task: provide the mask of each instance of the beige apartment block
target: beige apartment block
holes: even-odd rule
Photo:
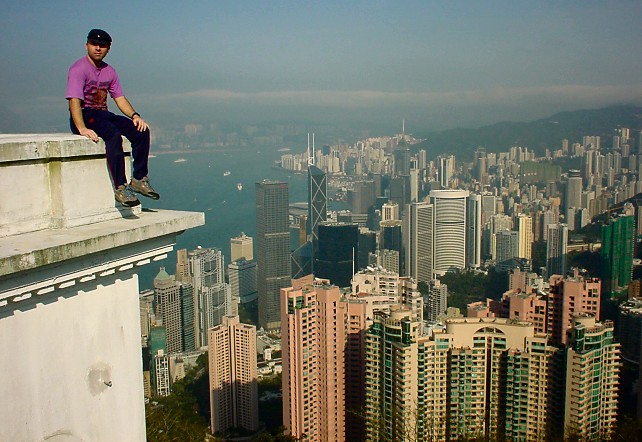
[[[249,431],[257,431],[259,426],[258,413],[258,389],[256,339],[256,326],[240,323],[238,316],[223,316],[223,323],[209,330],[208,345],[210,397],[211,413],[211,432],[224,434],[228,430],[234,428],[242,428]]]

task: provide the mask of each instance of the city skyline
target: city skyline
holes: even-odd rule
[[[7,125],[17,121],[30,131],[67,130],[66,105],[63,94],[67,66],[84,54],[84,40],[90,27],[105,28],[115,40],[107,61],[117,68],[129,95],[152,124],[162,125],[185,118],[185,122],[202,120],[251,121],[306,119],[326,123],[389,125],[405,117],[408,128],[441,129],[458,125],[477,126],[503,120],[523,120],[543,117],[559,111],[624,103],[642,103],[642,84],[638,75],[642,61],[637,55],[642,31],[636,21],[642,14],[642,5],[629,0],[614,3],[554,2],[449,2],[328,2],[304,5],[276,2],[268,9],[256,1],[173,4],[165,1],[152,10],[144,4],[113,2],[114,15],[99,17],[77,0],[35,6],[29,2],[5,3],[0,21],[4,32],[0,55],[6,61],[0,81],[3,98],[0,113]]]

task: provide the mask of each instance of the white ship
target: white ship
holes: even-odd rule
[[[231,171],[227,170],[226,170],[223,175],[226,176],[227,176],[231,175]]]
[[[238,182],[240,183],[237,183],[237,189],[238,191],[242,191],[243,187],[242,183]]]
[[[174,163],[180,163],[185,162],[188,160],[184,158],[179,158],[175,160]]]

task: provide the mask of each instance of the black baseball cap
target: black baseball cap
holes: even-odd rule
[[[105,31],[100,29],[93,29],[89,31],[87,37],[87,41],[90,41],[98,43],[107,44],[111,44],[112,40],[111,36]]]

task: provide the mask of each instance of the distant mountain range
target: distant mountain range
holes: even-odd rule
[[[487,152],[507,151],[511,146],[520,146],[535,150],[538,155],[542,155],[547,147],[552,150],[560,149],[564,138],[568,139],[570,144],[581,141],[584,135],[597,135],[601,137],[602,145],[609,148],[612,144],[612,137],[616,128],[625,127],[636,130],[642,130],[642,107],[634,106],[613,106],[599,109],[570,111],[558,113],[550,117],[530,122],[503,122],[474,129],[459,128],[413,135],[427,140],[413,147],[419,149],[424,148],[432,155],[443,153],[453,153],[465,161],[469,161],[479,145],[485,147]]]

